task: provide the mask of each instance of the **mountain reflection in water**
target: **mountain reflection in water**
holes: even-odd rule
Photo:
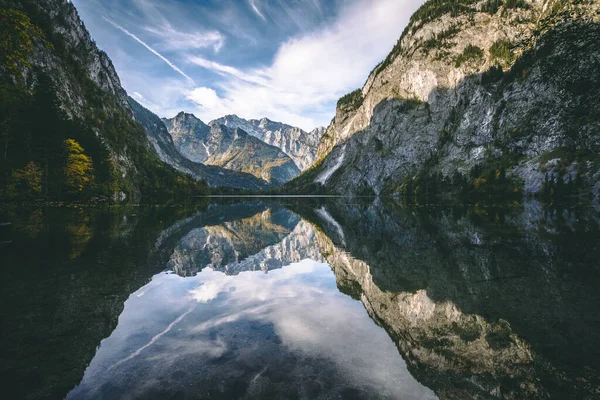
[[[30,398],[290,398],[488,399],[555,398],[600,398],[599,358],[600,294],[596,289],[600,276],[599,213],[591,208],[547,208],[536,202],[498,206],[464,205],[421,206],[343,200],[288,199],[276,201],[239,200],[187,208],[100,210],[8,210],[3,213],[14,223],[1,234],[8,239],[1,249],[12,270],[3,270],[3,302],[2,373],[17,397]],[[38,257],[23,253],[33,246],[41,250]],[[43,256],[52,248],[60,253],[49,260]],[[35,272],[26,276],[15,273],[15,268]]]

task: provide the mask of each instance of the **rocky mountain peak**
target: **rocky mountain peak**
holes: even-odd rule
[[[190,139],[197,140],[202,140],[208,134],[210,130],[209,126],[199,119],[194,115],[190,113],[186,113],[182,111],[174,117],[170,119],[163,118],[162,120],[173,138],[177,142],[176,137],[185,136],[189,136]],[[192,161],[201,162],[200,160],[191,159]]]
[[[199,123],[205,125],[203,121],[202,121],[198,118],[192,113],[187,113],[183,111],[181,111],[173,118],[171,119],[181,123],[195,123],[193,124]]]
[[[174,119],[165,120],[165,124],[179,152],[191,161],[229,169],[233,171],[249,173],[278,187],[298,175],[300,171],[291,158],[279,149],[264,142],[248,134],[245,127],[238,123],[241,119],[236,116],[228,116],[211,122],[207,125],[192,115],[179,113]]]
[[[224,118],[222,119],[235,120],[241,120],[241,118],[236,114],[229,114],[221,118]]]
[[[235,115],[228,115],[210,122],[222,124],[231,128],[239,128],[251,135],[270,145],[277,147],[292,159],[297,166],[302,170],[304,170],[311,166],[315,159],[316,149],[325,130],[316,129],[310,132],[306,132],[300,128],[291,126],[283,123],[272,121],[265,117],[261,119],[246,120]]]

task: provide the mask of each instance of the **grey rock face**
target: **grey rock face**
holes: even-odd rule
[[[297,176],[300,171],[290,157],[277,148],[247,134],[241,127],[229,127],[213,122],[208,126],[193,115],[182,112],[172,119],[163,119],[178,150],[186,157],[192,161],[225,168],[235,171],[249,173],[276,186],[280,186]]]
[[[339,104],[335,117],[321,141],[316,157],[323,160],[308,178],[336,193],[401,193],[406,183],[421,177],[443,176],[446,180],[458,174],[473,184],[476,169],[492,168],[494,164],[506,170],[506,175],[518,183],[514,189],[528,193],[541,193],[548,180],[555,185],[565,185],[577,179],[590,188],[594,187],[600,166],[595,156],[600,148],[598,108],[600,81],[597,74],[600,64],[595,44],[600,38],[599,2],[527,2],[527,8],[503,8],[494,15],[481,11],[475,3],[453,17],[448,13],[429,21],[414,20],[390,57],[372,72],[362,90],[358,106]],[[480,49],[470,57],[463,56],[475,47]],[[498,55],[497,47],[506,46],[505,53]],[[496,66],[504,68],[504,73],[489,69]],[[558,158],[558,164],[547,163]]]
[[[224,125],[233,128],[239,128],[243,130],[266,143],[277,147],[290,157],[303,172],[315,162],[316,150],[325,131],[325,127],[319,127],[310,132],[306,132],[299,128],[277,122],[272,121],[266,118],[249,120],[243,119],[235,115],[229,115],[210,122]]]
[[[129,109],[126,92],[121,86],[120,80],[112,63],[106,53],[98,48],[88,32],[75,7],[70,1],[62,0],[49,0],[37,3],[40,9],[49,16],[51,26],[54,32],[63,38],[65,51],[73,56],[78,64],[95,84],[104,91],[113,95],[119,106]],[[53,77],[64,109],[68,114],[82,117],[86,101],[84,95],[72,78],[68,76],[61,60],[45,46],[37,45],[31,58],[32,66],[40,66]],[[18,2],[9,1],[15,8],[20,8]]]
[[[203,176],[201,165],[192,163],[180,154],[175,147],[173,140],[166,127],[161,119],[142,106],[133,99],[129,98],[134,117],[145,129],[149,140],[158,156],[166,163],[183,172],[191,175],[198,179]]]
[[[182,112],[170,119],[164,118],[162,119],[176,146],[183,156],[195,162],[205,162],[210,156],[210,151],[205,142],[206,142],[210,135],[210,127],[191,114]]]

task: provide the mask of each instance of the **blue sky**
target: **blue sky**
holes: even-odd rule
[[[399,37],[409,18],[423,0],[72,0],[99,47],[110,56],[128,93],[161,117],[171,117],[181,110],[193,113],[206,122],[227,114],[236,114],[245,118],[269,118],[309,130],[317,126],[327,125],[335,113],[335,103],[341,95],[362,86],[372,68],[387,55]]]

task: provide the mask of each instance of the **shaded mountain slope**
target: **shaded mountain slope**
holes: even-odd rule
[[[597,43],[600,38],[599,3],[594,1],[492,2],[430,0],[414,14],[406,30],[389,56],[372,71],[364,87],[340,99],[335,118],[319,145],[317,165],[288,186],[297,190],[317,190],[322,186],[328,192],[362,194],[422,195],[438,193],[472,194],[477,195],[508,194],[520,196],[524,193],[552,197],[574,194],[593,194],[596,198],[600,189],[600,163],[597,156],[600,145],[599,93],[600,81],[596,72],[600,68]]]
[[[111,61],[105,53],[98,49],[71,2],[61,0],[33,1],[2,0],[0,4],[2,51],[0,58],[0,113],[3,156],[0,160],[0,194],[7,197],[65,199],[88,199],[92,197],[103,197],[137,202],[142,198],[153,201],[208,192],[205,184],[192,179],[161,162],[154,154],[141,126],[133,120],[126,93],[123,89]]]

